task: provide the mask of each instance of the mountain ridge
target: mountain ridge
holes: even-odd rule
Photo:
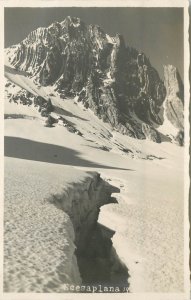
[[[11,48],[6,49],[7,54],[10,58],[10,62],[15,68],[28,72],[35,82],[43,86],[54,85],[57,92],[64,98],[77,96],[78,100],[82,102],[86,108],[90,108],[99,118],[108,123],[116,130],[122,133],[136,138],[143,139],[148,138],[156,142],[161,142],[161,137],[157,129],[163,122],[160,115],[161,110],[166,97],[167,90],[165,84],[161,79],[156,69],[152,67],[151,63],[144,53],[140,53],[134,48],[126,46],[122,35],[116,34],[113,38],[107,34],[97,25],[87,25],[79,18],[72,18],[68,16],[63,22],[54,22],[50,26],[39,28],[33,31],[20,43]]]

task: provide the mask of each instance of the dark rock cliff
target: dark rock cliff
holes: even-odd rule
[[[12,65],[19,69],[26,71],[41,85],[54,85],[56,90],[64,97],[68,97],[77,96],[79,101],[83,102],[86,108],[90,108],[100,118],[105,122],[109,122],[115,130],[133,137],[142,139],[147,138],[160,143],[160,136],[155,127],[162,124],[160,113],[161,107],[166,96],[166,90],[163,82],[160,78],[157,71],[153,68],[149,60],[143,53],[139,53],[136,49],[126,46],[123,37],[117,33],[115,37],[111,37],[107,34],[97,25],[87,25],[78,18],[67,17],[62,23],[55,22],[47,28],[40,28],[30,33],[20,44],[13,46],[15,51],[11,51],[12,55],[9,59]]]

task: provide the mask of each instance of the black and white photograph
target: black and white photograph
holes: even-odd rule
[[[140,1],[142,5],[128,6],[128,0],[122,5],[108,5],[86,6],[54,1],[36,1],[34,5],[14,5],[14,1],[3,7],[4,24],[3,37],[4,66],[2,71],[3,85],[3,135],[4,139],[3,228],[3,266],[2,271],[3,299],[42,299],[37,296],[55,294],[54,299],[69,299],[93,296],[103,299],[117,296],[119,300],[137,294],[136,299],[166,299],[189,300],[189,294],[188,203],[188,149],[189,145],[188,108],[189,104],[188,75],[185,69],[187,55],[185,37],[187,1],[177,1],[178,5],[155,5],[145,5],[148,1]],[[143,298],[142,294],[152,298]]]

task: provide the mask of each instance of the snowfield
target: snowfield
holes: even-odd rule
[[[66,167],[61,168],[43,163],[34,163],[31,161],[8,158],[5,162],[6,175],[5,176],[5,203],[4,234],[5,238],[4,243],[4,288],[5,292],[52,292],[50,291],[64,292],[62,287],[63,283],[76,284],[80,284],[81,280],[74,251],[75,251],[73,226],[68,215],[61,210],[50,204],[48,200],[52,195],[62,193],[62,195],[69,185],[79,181],[79,177],[83,181],[85,174],[76,170],[75,175],[71,170]]]
[[[73,99],[62,100],[58,95],[50,97],[53,92],[53,87],[34,89],[31,79],[9,73],[8,68],[5,75],[8,79],[29,91],[33,90],[46,98],[50,98],[55,108],[54,117],[56,113],[69,121],[81,132],[82,136],[69,132],[65,127],[58,124],[51,128],[44,127],[44,120],[33,106],[27,107],[8,102],[8,98],[5,99],[5,114],[10,116],[5,122],[5,247],[4,267],[5,279],[7,283],[22,281],[26,292],[31,284],[37,292],[35,278],[36,272],[40,272],[42,286],[48,287],[48,291],[54,290],[55,286],[61,291],[61,280],[67,278],[68,282],[80,283],[80,278],[74,255],[74,235],[67,214],[52,205],[46,203],[45,199],[51,194],[61,191],[76,182],[82,182],[88,175],[86,171],[96,171],[111,184],[120,188],[120,194],[115,194],[119,204],[111,204],[102,207],[99,217],[100,223],[116,231],[112,239],[114,247],[119,257],[126,265],[129,271],[130,292],[137,292],[184,293],[184,287],[184,149],[176,145],[166,142],[159,144],[146,140],[137,140],[113,131],[111,127],[100,120],[89,110]],[[14,118],[12,114],[32,116],[36,118]],[[57,271],[60,265],[66,270],[65,274],[58,275]],[[30,283],[25,280],[25,272],[30,273],[31,279]],[[21,260],[23,265],[23,270],[18,269]],[[27,240],[23,240],[23,236],[27,236]],[[14,273],[10,271],[14,265]],[[73,270],[70,266],[76,266]]]

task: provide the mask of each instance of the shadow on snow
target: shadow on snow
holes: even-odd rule
[[[4,155],[8,157],[12,157],[22,159],[58,164],[86,167],[100,168],[113,169],[121,170],[134,171],[132,169],[120,168],[120,167],[104,165],[104,164],[95,163],[91,161],[84,159],[80,157],[80,152],[72,149],[61,146],[45,143],[30,140],[17,137],[5,136],[4,141]]]

